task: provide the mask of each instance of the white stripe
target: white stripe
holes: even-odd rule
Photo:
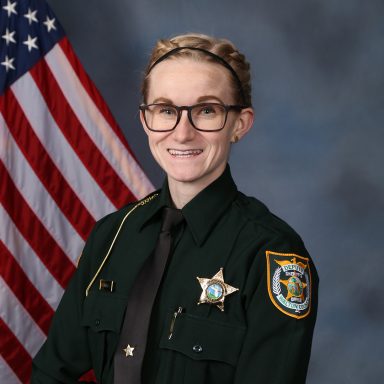
[[[42,330],[37,325],[9,288],[3,279],[0,276],[0,316],[8,326],[20,342],[31,356],[35,355],[46,338]]]
[[[137,198],[143,197],[152,191],[153,187],[135,160],[123,145],[118,137],[108,123],[84,88],[60,46],[58,44],[44,57],[71,107],[84,128],[87,132],[99,150],[107,160],[114,170]],[[76,88],[76,92],[72,91]]]
[[[14,372],[3,359],[1,355],[0,356],[0,383],[3,384],[17,384],[22,383],[19,379],[15,374]]]
[[[116,208],[97,184],[71,147],[52,117],[36,84],[28,72],[15,82],[11,87],[30,124],[43,145],[50,155],[57,168],[59,168],[64,177],[80,199],[96,220],[117,209]]]
[[[26,241],[20,233],[7,213],[2,205],[0,203],[0,228],[3,228],[0,232],[0,239],[8,249],[29,279],[31,282],[54,310],[56,309],[64,290],[59,284]]]
[[[1,114],[0,115],[0,142],[4,143],[0,147],[0,160],[2,160],[17,188],[23,196],[32,210],[39,218],[43,225],[71,260],[75,264],[84,244],[83,240],[76,231],[46,190],[21,152],[10,133]],[[6,146],[7,150],[1,150],[3,145]]]

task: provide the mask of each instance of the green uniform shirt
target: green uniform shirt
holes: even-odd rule
[[[144,384],[258,384],[304,384],[310,355],[311,343],[316,316],[318,278],[314,267],[300,237],[284,222],[275,216],[258,200],[246,196],[237,190],[228,167],[222,175],[181,209],[186,220],[177,233],[172,252],[153,308],[142,374]],[[34,360],[32,384],[75,383],[83,373],[93,368],[99,383],[113,384],[113,359],[122,324],[129,291],[144,261],[153,252],[160,229],[162,208],[171,204],[166,182],[159,194],[145,204],[136,208],[126,219],[107,260],[97,275],[86,297],[86,290],[101,265],[124,216],[133,208],[132,204],[104,218],[97,223],[86,244],[78,268],[67,289],[54,317],[48,338]],[[239,290],[224,296],[224,311],[220,310],[215,300],[225,288],[225,283]],[[224,282],[210,281],[221,269],[222,267]],[[204,291],[197,277],[207,279],[208,290]],[[100,286],[100,280],[107,281],[106,289]],[[207,301],[207,294],[211,301],[198,304],[199,300]],[[109,289],[113,281],[113,291]]]

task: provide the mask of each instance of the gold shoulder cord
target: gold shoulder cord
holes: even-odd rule
[[[145,199],[137,203],[133,208],[129,210],[122,220],[109,248],[107,253],[99,267],[94,276],[87,287],[85,293],[87,297],[89,292],[89,291],[94,282],[101,271],[110,255],[111,251],[125,221],[130,214],[137,208],[146,204],[156,197],[158,196],[157,192],[156,194],[152,195]]]

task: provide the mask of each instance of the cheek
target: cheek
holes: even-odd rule
[[[224,158],[228,157],[230,150],[230,138],[228,134],[225,134],[225,136],[221,137],[217,140],[213,141],[210,142],[211,150],[211,156],[214,158]]]
[[[147,131],[149,148],[153,156],[156,158],[161,155],[161,153],[164,149],[166,139],[167,135],[166,134],[160,135],[162,134],[158,133],[157,132],[155,136],[152,131]]]
[[[159,146],[157,142],[157,140],[149,139],[149,147],[153,157],[157,159],[158,159],[159,150]]]

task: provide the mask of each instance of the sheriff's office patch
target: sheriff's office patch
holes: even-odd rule
[[[268,251],[266,252],[267,264],[268,290],[271,301],[279,310],[289,316],[299,319],[306,317],[310,313],[311,305],[311,274],[310,270],[309,259],[295,254],[283,253],[279,253]]]

